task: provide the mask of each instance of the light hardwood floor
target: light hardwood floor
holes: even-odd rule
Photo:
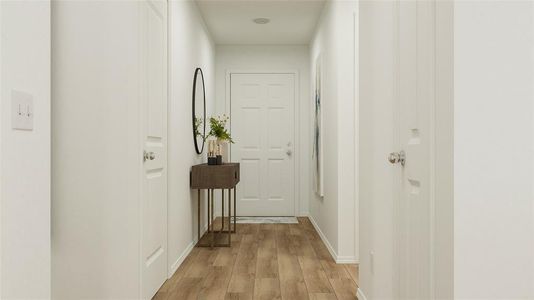
[[[308,218],[299,218],[299,224],[237,224],[237,234],[232,234],[232,247],[214,248],[215,249],[195,247],[176,272],[162,287],[155,296],[156,300],[166,299],[171,300],[202,299],[285,299],[289,300],[310,299],[355,299],[358,281],[358,266],[336,264]]]

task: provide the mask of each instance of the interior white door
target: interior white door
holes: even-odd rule
[[[142,53],[143,61],[142,83],[143,93],[141,111],[142,126],[143,154],[142,209],[141,262],[142,273],[141,284],[141,295],[143,299],[151,299],[167,278],[167,5],[166,1],[156,1],[149,0],[140,2],[141,12]]]
[[[237,213],[241,216],[294,216],[294,132],[295,74],[231,74],[231,134],[236,143],[231,146],[231,159],[241,163],[241,181],[237,190]]]
[[[431,149],[433,134],[433,113],[435,97],[435,20],[435,5],[433,1],[421,0],[423,1],[398,1],[398,8],[398,104],[397,108],[398,116],[398,133],[401,148],[405,151],[406,163],[401,168],[401,180],[399,198],[399,260],[400,299],[433,299],[432,282],[433,225],[432,212],[432,162]]]

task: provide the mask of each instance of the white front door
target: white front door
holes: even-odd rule
[[[235,143],[231,147],[231,160],[241,163],[241,181],[237,189],[237,213],[241,216],[291,216],[295,215],[294,206],[294,117],[295,95],[295,74],[231,74],[231,132]]]
[[[143,149],[142,216],[141,255],[141,295],[143,299],[151,299],[167,278],[167,5],[166,1],[152,1],[148,0],[140,2],[141,21],[143,69],[141,110]]]
[[[405,165],[401,167],[398,204],[399,204],[399,256],[399,260],[400,299],[432,299],[432,236],[433,232],[432,205],[431,149],[433,134],[432,128],[435,93],[435,35],[434,16],[435,6],[434,1],[398,1],[398,51],[398,65],[397,126],[400,148],[405,151],[406,159]]]

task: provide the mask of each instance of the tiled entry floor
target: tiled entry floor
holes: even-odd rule
[[[237,224],[237,234],[232,234],[232,248],[194,248],[177,271],[162,287],[153,299],[171,299],[175,300],[200,299],[283,299],[291,300],[306,299],[355,299],[358,281],[358,265],[338,265],[334,261],[308,218],[298,218],[300,224]]]

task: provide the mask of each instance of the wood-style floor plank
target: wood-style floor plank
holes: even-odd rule
[[[184,260],[172,277],[167,280],[156,294],[153,299],[158,300],[167,300],[169,297],[169,295],[175,287],[179,280],[184,277],[186,273],[193,263],[196,257],[199,252],[200,248],[193,248],[190,253]]]
[[[225,298],[228,285],[232,271],[232,266],[212,266],[209,271],[208,274],[203,282],[202,288],[199,294],[199,299],[223,299]]]
[[[232,276],[227,290],[226,299],[253,299],[255,280],[255,276],[248,274],[233,274]]]
[[[337,300],[337,298],[335,294],[331,293],[313,293],[311,294],[310,295],[310,300]]]
[[[282,297],[283,300],[295,300],[310,299],[307,291],[306,285],[303,279],[280,279],[280,285]]]
[[[218,255],[218,251],[208,248],[201,248],[199,252],[191,266],[185,274],[185,277],[192,278],[205,278],[207,275],[210,268]]]
[[[183,277],[173,289],[170,293],[168,299],[172,299],[189,300],[198,299],[198,295],[199,295],[202,288],[203,278],[195,277],[197,278],[187,277]]]
[[[261,300],[281,300],[280,282],[278,278],[256,278],[255,280],[254,295],[254,299]]]
[[[329,279],[351,279],[350,275],[349,274],[343,265],[339,264],[337,264],[332,260],[321,260],[321,263],[326,273],[326,274]]]
[[[346,264],[344,265],[347,270],[347,271],[351,277],[356,283],[359,287],[359,266],[355,264]]]
[[[338,300],[353,300],[357,299],[356,296],[357,288],[355,283],[352,279],[342,278],[340,279],[330,279],[330,281],[333,287]]]
[[[256,278],[279,278],[278,265],[278,257],[277,253],[276,248],[263,248],[259,247],[257,255]]]
[[[304,277],[305,282],[309,293],[315,293],[319,294],[326,293],[334,293],[331,284],[324,271],[320,262],[317,258],[303,257],[299,257],[300,264]]]
[[[358,265],[336,264],[317,232],[308,218],[298,218],[300,224],[237,224],[237,232],[231,236],[231,247],[201,248],[194,248],[171,278],[165,282],[153,299],[160,300],[218,299],[247,300],[263,299],[296,300],[304,299],[327,300],[356,299],[358,276]],[[204,242],[211,241],[211,236],[205,235],[200,239]],[[218,241],[226,242],[226,235],[219,235]],[[217,231],[220,227],[220,218],[215,221]]]
[[[302,299],[309,299],[308,292],[304,279],[298,258],[299,249],[302,239],[300,238],[301,234],[297,224],[289,224],[289,233],[287,230],[277,231],[277,247],[280,242],[281,246],[277,251],[278,257],[278,267],[280,279],[280,286],[282,299],[287,300],[293,299],[297,300]]]

